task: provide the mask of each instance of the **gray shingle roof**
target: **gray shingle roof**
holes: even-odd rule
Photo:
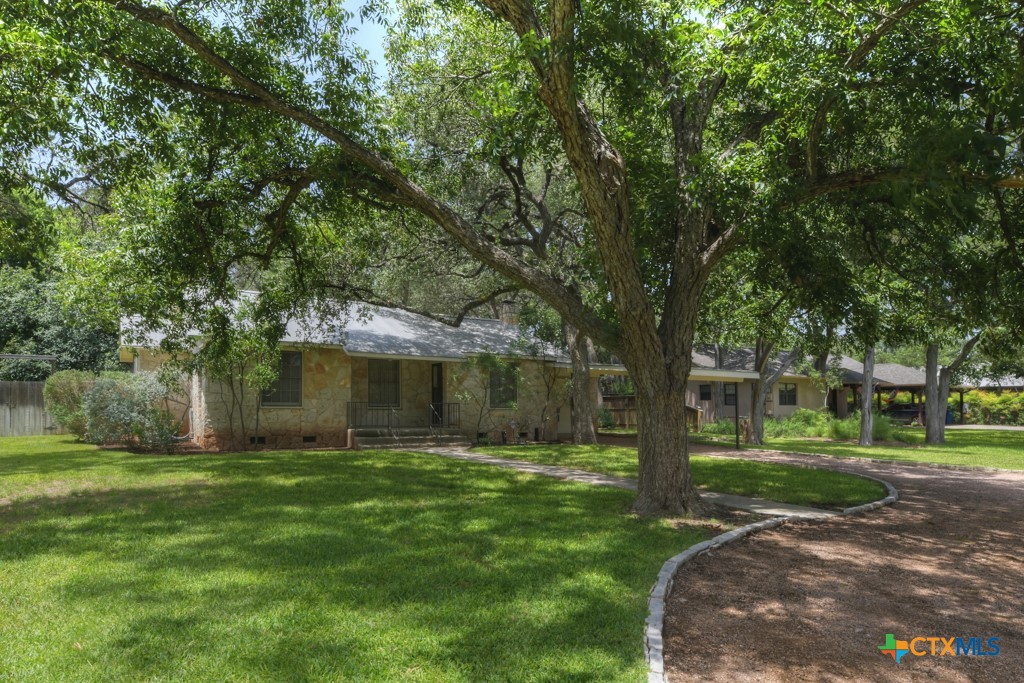
[[[751,348],[726,349],[723,354],[722,369],[731,371],[746,372],[754,372],[755,364],[755,350]],[[698,368],[709,369],[715,368],[715,360],[714,347],[709,345],[697,345],[693,352],[693,365]],[[776,357],[769,361],[769,366],[773,369],[777,367],[782,360],[787,359],[791,351],[783,350],[778,353]],[[791,367],[787,372],[787,376],[805,375],[806,373]]]
[[[926,380],[926,374],[924,370],[892,363],[887,363],[883,364],[876,364],[874,371],[875,377],[881,382],[889,385],[910,387],[925,386]]]
[[[307,344],[342,347],[349,355],[403,357],[445,360],[460,360],[485,353],[501,356],[532,357],[555,361],[569,361],[558,347],[532,337],[518,326],[493,319],[465,318],[459,327],[453,327],[424,316],[402,310],[353,304],[345,313],[334,318],[322,319],[312,313],[300,318],[289,320],[281,343],[287,345]],[[165,336],[160,332],[149,332],[143,344],[126,344],[156,348]],[[130,327],[130,321],[125,321],[125,326]]]
[[[364,306],[351,306],[347,317],[328,321],[301,319],[290,322],[282,344],[297,344],[306,343],[341,346],[349,355],[364,355],[399,356],[456,360],[485,353],[503,356],[536,357],[552,360],[565,360],[559,348],[527,335],[519,326],[492,319],[466,318],[457,328],[405,310]]]

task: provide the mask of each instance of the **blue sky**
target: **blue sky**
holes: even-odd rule
[[[375,62],[375,71],[379,77],[384,77],[386,73],[386,61],[384,55],[384,49],[385,31],[384,26],[370,19],[363,21],[359,15],[361,7],[365,4],[365,0],[345,0],[344,5],[347,10],[353,13],[354,17],[351,22],[356,31],[354,38],[356,43],[367,51],[371,60]]]

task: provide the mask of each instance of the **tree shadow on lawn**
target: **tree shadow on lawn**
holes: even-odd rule
[[[0,508],[0,528],[7,527],[0,550],[0,563],[10,570],[0,586],[21,598],[8,623],[28,624],[49,634],[44,649],[47,675],[88,680],[161,677],[176,679],[559,680],[624,680],[643,676],[642,632],[647,593],[663,560],[702,538],[697,530],[675,531],[664,523],[627,516],[631,493],[567,483],[472,464],[410,454],[297,452],[174,457],[127,456],[119,465],[139,478],[138,486],[18,500]],[[201,475],[200,481],[146,485],[169,470]],[[18,652],[25,632],[0,628],[0,649]],[[14,657],[7,667],[15,672],[38,663]]]
[[[991,488],[982,476],[955,475],[942,484],[940,498],[935,483],[916,478],[898,482],[903,499],[893,508],[866,515],[791,525],[741,541],[688,564],[678,578],[667,606],[666,652],[673,681],[734,681],[755,672],[759,681],[874,680],[1006,681],[1016,679],[1024,660],[1016,643],[1024,641],[1024,611],[1019,588],[1024,565],[1016,532],[1024,518],[1018,499],[1001,485]],[[994,657],[907,657],[898,665],[878,652],[887,632],[905,641],[917,637],[982,637],[999,637],[1002,653]]]

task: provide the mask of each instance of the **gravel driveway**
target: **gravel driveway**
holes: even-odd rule
[[[902,499],[895,506],[861,516],[789,524],[730,545],[688,563],[678,576],[666,607],[666,665],[669,681],[787,682],[818,681],[1024,681],[1024,473],[949,470],[919,466],[851,461],[745,450],[743,457],[806,464],[878,476],[897,486]],[[897,638],[974,636],[999,638],[999,656],[905,656],[898,665],[878,650],[888,632]]]

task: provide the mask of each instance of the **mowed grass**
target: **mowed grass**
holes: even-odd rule
[[[764,448],[799,453],[816,453],[840,456],[873,458],[941,464],[975,466],[1019,470],[1024,469],[1024,431],[969,430],[947,429],[945,433],[946,441],[944,445],[925,445],[923,429],[905,428],[900,432],[911,444],[885,444],[863,447],[851,442],[790,438],[768,439]]]
[[[708,535],[704,530],[628,515],[631,492],[566,482],[432,456],[384,452],[290,452],[176,456],[136,455],[73,444],[68,437],[0,438],[0,681],[637,681],[646,678],[642,639],[648,592],[664,560]]]
[[[712,491],[768,499],[780,502],[819,507],[843,508],[884,498],[886,494],[884,487],[872,481],[838,472],[736,459],[690,455],[691,470],[696,486]],[[486,447],[475,450],[500,457],[573,468],[621,477],[636,478],[638,470],[637,448],[600,445],[578,446],[561,444],[555,445]]]

